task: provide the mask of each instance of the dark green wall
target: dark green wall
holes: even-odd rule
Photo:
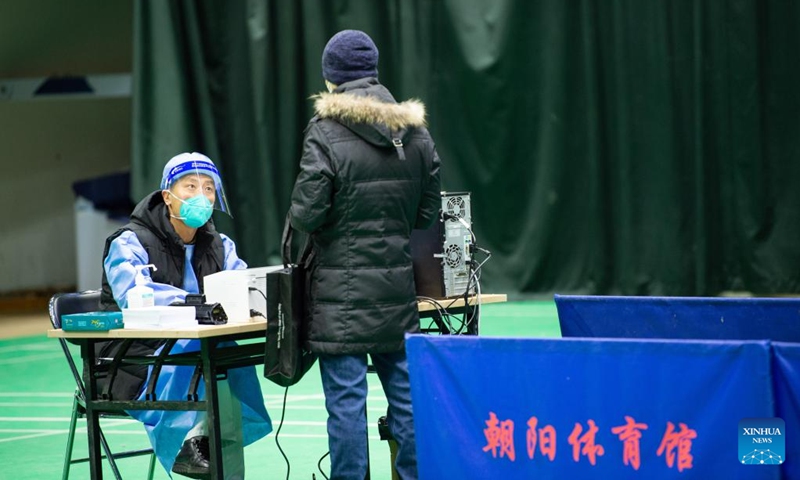
[[[237,240],[241,254],[253,265],[275,262],[282,222],[297,169],[304,126],[312,114],[309,96],[323,89],[319,57],[328,38],[340,29],[353,28],[368,32],[380,47],[380,79],[401,99],[418,97],[428,105],[430,127],[443,161],[443,189],[472,191],[474,225],[479,243],[495,253],[483,276],[484,292],[710,295],[726,290],[748,290],[761,294],[800,292],[800,131],[799,2],[770,0],[620,0],[280,1],[218,1],[135,2],[134,189],[138,197],[156,188],[163,164],[173,153],[195,149],[212,155],[222,170],[235,215],[232,222],[217,216],[219,226]]]

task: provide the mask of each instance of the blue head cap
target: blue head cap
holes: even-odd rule
[[[207,175],[213,179],[217,189],[221,189],[221,179],[218,171],[215,165],[211,159],[205,155],[195,152],[183,153],[175,156],[168,161],[163,170],[160,188],[165,189],[174,183],[178,178],[190,173],[198,173]]]
[[[187,152],[175,156],[168,161],[163,170],[160,187],[162,190],[169,189],[174,185],[175,181],[184,176],[190,174],[205,175],[212,178],[215,185],[216,193],[214,207],[230,215],[230,211],[218,170],[212,160],[207,156],[197,152]]]
[[[322,56],[322,70],[324,79],[338,86],[344,83],[366,77],[378,77],[377,69],[379,54],[378,50],[371,38],[364,32],[356,30],[343,30],[333,36],[328,42],[324,49]]]

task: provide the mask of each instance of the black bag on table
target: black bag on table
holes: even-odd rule
[[[282,240],[282,257],[284,268],[267,274],[267,312],[266,347],[264,367],[264,376],[276,384],[286,387],[296,384],[315,363],[317,356],[304,348],[307,324],[307,301],[306,296],[307,288],[306,267],[309,261],[309,243],[307,237],[299,251],[297,263],[291,263],[292,228],[287,214]]]

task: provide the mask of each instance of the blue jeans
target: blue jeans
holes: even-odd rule
[[[331,463],[331,480],[364,480],[368,462],[368,446],[366,416],[367,380],[367,354],[350,355],[320,355],[319,362],[328,415],[327,425]],[[387,419],[390,432],[399,445],[394,468],[402,480],[417,479],[416,447],[412,411],[408,366],[405,351],[396,352],[370,355],[389,404]]]

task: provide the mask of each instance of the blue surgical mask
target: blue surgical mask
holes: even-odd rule
[[[180,219],[189,227],[194,228],[198,228],[204,225],[210,219],[213,212],[213,206],[209,200],[202,194],[197,195],[184,200],[179,198],[170,192],[171,195],[182,202],[179,213],[181,217],[172,217]]]

